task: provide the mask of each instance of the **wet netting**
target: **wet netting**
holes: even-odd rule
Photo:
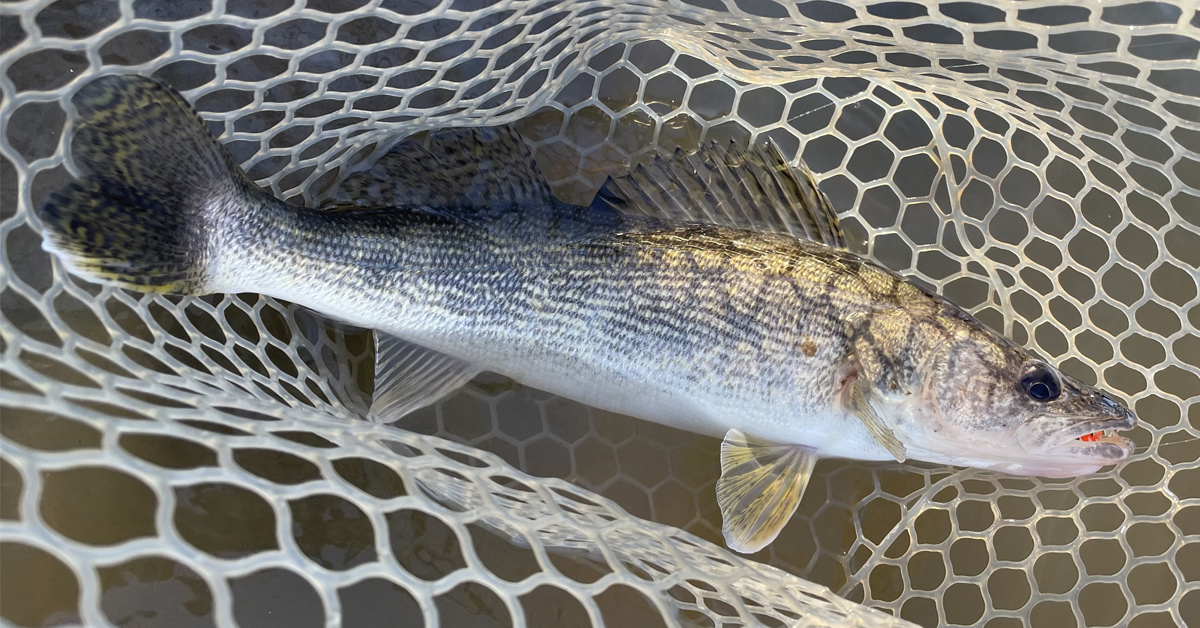
[[[1195,1],[852,2],[745,0],[187,0],[26,0],[0,2],[0,208],[3,414],[0,424],[0,618],[6,625],[171,626],[436,626],[871,625],[1102,626],[1200,625],[1200,145],[1200,22]],[[724,551],[714,495],[719,441],[592,409],[486,374],[446,400],[387,427],[359,421],[370,395],[372,336],[279,300],[249,294],[177,299],[103,288],[69,275],[43,251],[34,207],[70,178],[71,94],[106,71],[159,76],[180,89],[252,177],[283,198],[314,204],[405,136],[440,127],[516,122],[560,198],[585,203],[605,177],[661,153],[710,141],[775,141],[788,157],[806,161],[839,211],[856,249],[938,291],[1070,373],[1120,395],[1140,416],[1136,456],[1118,468],[1076,479],[1048,480],[917,464],[822,461],[795,517],[772,546],[748,559]]]

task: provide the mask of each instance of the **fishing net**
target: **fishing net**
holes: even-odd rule
[[[1008,626],[1166,626],[1200,622],[1200,245],[1200,16],[1195,2],[871,2],[487,0],[25,0],[0,3],[0,207],[3,417],[0,426],[0,619],[9,625],[169,626],[472,625],[879,625],[898,624]],[[70,95],[90,78],[113,71],[159,75],[182,91],[251,176],[283,198],[313,204],[407,135],[441,127],[516,122],[560,198],[585,203],[605,177],[658,154],[710,141],[775,141],[789,158],[805,159],[840,212],[854,248],[942,293],[1067,371],[1121,396],[1139,414],[1138,454],[1117,469],[1078,479],[1047,480],[933,466],[822,461],[796,515],[773,545],[748,559],[722,551],[715,497],[718,441],[592,409],[484,374],[459,393],[388,428],[358,420],[370,397],[371,334],[262,296],[154,297],[101,287],[68,275],[42,251],[34,207],[70,178]]]

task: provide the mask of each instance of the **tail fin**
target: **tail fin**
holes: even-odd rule
[[[95,80],[83,87],[74,98],[78,116],[73,146],[75,162],[87,172],[83,179],[51,195],[38,212],[46,232],[44,246],[81,274],[140,291],[197,294],[214,291],[208,267],[214,256],[214,230],[209,228],[209,212],[242,202],[249,188],[241,171],[187,103],[174,89],[156,79],[129,75],[110,75]]]

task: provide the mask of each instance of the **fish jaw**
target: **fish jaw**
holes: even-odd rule
[[[1094,472],[1101,467],[1119,462],[1129,457],[1134,452],[1134,442],[1117,433],[1130,430],[1137,426],[1137,419],[1131,411],[1117,406],[1123,416],[1106,419],[1086,420],[1082,418],[1066,419],[1067,424],[1055,430],[1042,430],[1045,434],[1040,447],[1030,448],[1055,463],[1048,468],[1062,472],[1046,477],[1067,477],[1081,474],[1079,469],[1092,469],[1083,473]],[[1019,430],[1019,440],[1023,431],[1038,431],[1037,421],[1031,421]],[[1048,421],[1052,426],[1064,420],[1060,416]]]
[[[947,455],[944,447],[928,448],[918,446],[910,448],[914,458],[937,463],[986,469],[1016,475],[1058,478],[1082,476],[1097,472],[1104,467],[1118,463],[1132,455],[1135,443],[1117,433],[1135,428],[1137,421],[1133,413],[1122,408],[1124,415],[1116,418],[1096,419],[1057,416],[1036,418],[1027,422],[1018,431],[1017,438],[1008,443],[998,437],[985,448],[978,442],[958,441],[959,453]]]
[[[1116,403],[1104,404],[1107,416],[1077,416],[1058,414],[1035,416],[1020,426],[1017,431],[1017,441],[1024,450],[1032,454],[1065,455],[1074,458],[1090,455],[1100,461],[1124,459],[1131,452],[1132,446],[1127,439],[1106,432],[1110,431],[1127,431],[1137,427],[1137,419],[1133,412]],[[1102,434],[1098,439],[1092,436],[1098,432]],[[1100,445],[1105,446],[1098,449],[1093,449]]]

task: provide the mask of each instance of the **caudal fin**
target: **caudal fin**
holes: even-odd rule
[[[78,115],[72,147],[75,163],[85,171],[85,177],[53,194],[38,212],[45,229],[44,248],[58,255],[69,267],[83,275],[140,291],[197,294],[214,291],[210,267],[215,256],[216,220],[212,214],[245,202],[249,188],[241,171],[210,133],[187,102],[168,85],[152,78],[129,75],[110,75],[95,80],[83,87],[73,99]]]

